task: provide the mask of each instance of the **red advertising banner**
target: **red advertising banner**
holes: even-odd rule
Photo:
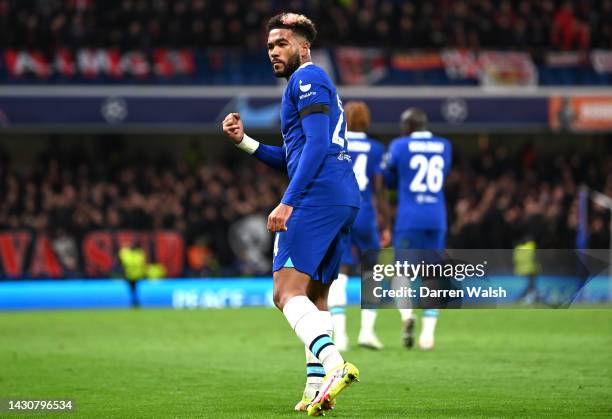
[[[476,53],[470,50],[444,50],[441,55],[448,77],[452,79],[476,79],[481,71],[481,67]]]
[[[549,121],[551,129],[556,130],[591,131],[612,131],[612,96],[590,96],[558,97],[559,96],[550,98],[549,105]]]
[[[444,68],[444,63],[440,54],[433,52],[410,51],[412,52],[396,52],[391,55],[391,65],[394,69],[407,71],[420,70],[428,70]]]
[[[148,263],[159,263],[164,265],[168,277],[180,276],[183,272],[185,261],[185,246],[183,238],[178,232],[166,230],[151,232],[129,231],[102,231],[89,232],[80,243],[80,254],[82,262],[76,272],[63,264],[62,259],[55,250],[51,239],[45,234],[35,234],[28,231],[12,231],[0,233],[0,277],[11,278],[29,277],[34,278],[60,278],[68,276],[100,277],[122,273],[118,257],[119,251],[124,246],[137,245],[144,250]]]
[[[339,72],[341,83],[349,85],[365,85],[374,84],[387,75],[388,71],[384,50],[375,48],[341,47],[334,50],[336,62]]]
[[[469,50],[444,50],[441,55],[448,76],[453,79],[479,79],[481,84],[489,86],[529,86],[537,84],[537,70],[529,54],[525,52],[487,51],[477,53]]]
[[[553,68],[574,67],[581,66],[589,64],[589,57],[587,52],[583,51],[551,51],[546,53],[545,57],[545,62],[548,67]]]
[[[193,52],[188,49],[173,50],[161,49],[156,49],[150,55],[140,51],[130,51],[122,53],[113,49],[81,49],[74,52],[64,48],[60,48],[50,57],[36,51],[31,51],[8,49],[3,52],[8,74],[13,77],[33,76],[44,79],[54,75],[58,75],[68,78],[78,75],[87,78],[93,78],[104,75],[115,78],[132,77],[143,78],[154,75],[164,77],[194,74],[195,66]]]

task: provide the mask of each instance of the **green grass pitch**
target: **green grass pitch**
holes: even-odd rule
[[[297,417],[306,415],[291,410],[301,396],[305,373],[303,348],[280,313],[270,308],[184,311],[160,310],[22,312],[0,313],[0,398],[57,399],[75,399],[76,411],[68,414],[28,414],[32,417],[222,417]],[[399,313],[387,310],[380,313],[377,329],[386,349],[378,353],[353,347],[344,355],[361,369],[361,381],[341,396],[337,408],[326,417],[578,417],[589,416],[612,417],[612,310],[458,310],[441,312],[435,349],[431,352],[407,351],[401,346],[399,338]],[[358,326],[358,309],[350,309],[348,318],[350,334],[354,342]],[[26,414],[0,413],[8,417]]]

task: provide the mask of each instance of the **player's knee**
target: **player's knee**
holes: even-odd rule
[[[328,299],[326,296],[319,296],[318,298],[313,301],[313,302],[318,309],[322,311],[327,311],[329,310],[329,306]]]
[[[273,301],[275,305],[278,309],[282,311],[286,303],[293,297],[300,294],[298,290],[291,286],[290,280],[277,280],[274,285],[273,296]]]
[[[283,299],[283,294],[282,290],[278,289],[275,289],[273,293],[273,300],[274,304],[278,309],[282,311],[285,304],[286,302],[284,297]]]
[[[307,275],[299,272],[294,269],[282,269],[274,273],[274,280],[273,301],[275,305],[279,310],[283,310],[286,303],[292,298],[296,296],[307,296],[307,291],[310,279]]]
[[[301,295],[304,295],[304,293],[297,289],[291,289],[283,288],[279,287],[274,289],[273,296],[273,301],[275,305],[278,309],[282,311],[284,307],[291,298]]]

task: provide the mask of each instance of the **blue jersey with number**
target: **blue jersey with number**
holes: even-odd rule
[[[373,203],[373,180],[375,175],[382,173],[382,161],[385,149],[383,144],[369,137],[364,133],[347,131],[348,148],[348,152],[353,163],[353,168],[361,196],[361,208],[357,219],[355,223],[355,227],[369,217],[371,222],[376,221]]]
[[[297,169],[306,139],[300,120],[311,113],[322,112],[329,116],[329,145],[326,156],[314,177],[296,206],[330,206],[337,205],[360,206],[360,198],[350,159],[347,152],[346,125],[341,101],[335,87],[324,70],[310,62],[299,67],[290,78],[282,98],[281,111],[281,128],[286,156],[288,177],[292,178]]]
[[[452,153],[451,144],[447,139],[435,136],[429,131],[419,131],[407,136],[394,139],[390,145],[386,163],[385,178],[390,187],[398,189],[398,205],[395,230],[399,231],[409,229],[430,229],[447,230],[447,225],[445,198],[443,189],[444,181],[450,169]]]

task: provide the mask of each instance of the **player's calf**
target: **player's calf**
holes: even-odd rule
[[[337,279],[332,283],[329,289],[328,301],[329,310],[332,319],[333,327],[333,336],[337,349],[342,352],[348,350],[348,336],[346,330],[346,302],[347,304],[346,289],[348,280],[348,276],[345,274],[339,274]]]
[[[380,341],[376,335],[374,330],[374,326],[377,315],[376,310],[362,309],[361,314],[361,326],[359,335],[358,340],[359,346],[371,349],[379,350],[383,349],[383,345]]]
[[[291,295],[298,287],[294,285],[290,288],[289,296],[280,292],[277,306],[282,309],[284,315],[295,332],[316,358],[320,360],[326,371],[344,362],[331,337],[333,327],[329,311],[322,311],[305,295]],[[275,295],[277,287],[285,290],[286,282],[292,283],[299,282],[300,279],[305,280],[307,285],[309,280],[308,276],[293,269],[282,269],[275,273]],[[324,298],[321,304],[326,305],[327,291],[325,287],[323,294]]]

